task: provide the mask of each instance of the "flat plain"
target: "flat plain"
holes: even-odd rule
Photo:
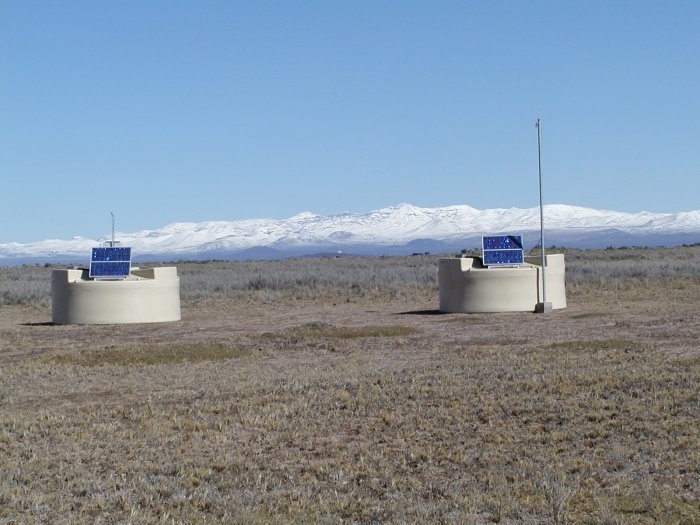
[[[568,308],[550,313],[444,314],[438,313],[437,256],[309,258],[280,261],[175,262],[182,281],[182,320],[174,323],[87,326],[51,324],[50,266],[0,267],[0,523],[700,523],[700,245],[651,249],[566,250]]]

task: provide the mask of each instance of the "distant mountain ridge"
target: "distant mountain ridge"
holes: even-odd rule
[[[287,219],[257,219],[173,223],[159,229],[116,234],[123,245],[132,247],[135,260],[151,259],[272,258],[338,252],[371,255],[387,255],[422,252],[442,252],[479,246],[481,235],[504,233],[522,233],[528,249],[538,243],[540,222],[539,207],[479,210],[466,205],[430,208],[401,204],[365,213],[342,213],[324,216],[305,211]],[[700,242],[700,210],[675,213],[632,213],[602,210],[561,204],[545,205],[545,243],[573,247],[596,247],[630,245],[653,246]],[[0,262],[9,263],[22,261],[87,260],[91,249],[108,238],[93,239],[75,237],[69,240],[47,240],[25,244],[15,243],[0,244]]]

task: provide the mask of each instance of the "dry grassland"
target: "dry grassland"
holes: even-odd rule
[[[183,321],[176,323],[102,326],[54,326],[50,324],[49,269],[34,267],[0,270],[0,290],[7,299],[0,309],[0,523],[604,523],[700,523],[700,246],[671,249],[575,251],[567,252],[569,308],[549,314],[437,314],[437,257],[306,259],[272,262],[181,263]],[[38,282],[24,293],[16,282]]]

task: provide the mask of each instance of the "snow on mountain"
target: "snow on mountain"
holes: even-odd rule
[[[420,208],[405,203],[365,213],[342,213],[324,216],[305,211],[287,219],[252,219],[233,221],[211,221],[195,223],[173,223],[156,230],[146,230],[134,233],[119,233],[116,237],[126,246],[131,246],[135,254],[204,254],[213,252],[232,253],[263,247],[281,250],[321,247],[398,246],[424,239],[450,241],[497,233],[523,233],[539,231],[540,223],[539,208],[520,209],[516,208],[479,210],[465,205],[459,205],[437,208]],[[696,234],[700,241],[700,211],[673,213],[629,213],[558,204],[545,205],[545,230],[557,232],[557,239],[580,238],[581,234],[615,231],[634,236],[685,234]],[[69,240],[48,240],[24,244],[16,243],[0,244],[0,259],[27,258],[85,257],[93,247],[109,238],[91,239],[75,237]]]

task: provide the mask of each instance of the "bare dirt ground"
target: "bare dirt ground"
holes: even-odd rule
[[[399,325],[412,327],[445,343],[456,342],[474,344],[520,341],[524,343],[545,345],[562,341],[594,339],[624,339],[644,343],[655,342],[665,351],[678,354],[697,354],[700,350],[697,339],[700,334],[698,323],[700,301],[697,289],[658,290],[651,286],[647,290],[601,291],[595,295],[570,298],[568,307],[548,315],[533,315],[528,313],[474,314],[439,314],[436,294],[420,298],[385,301],[375,298],[350,302],[321,298],[317,301],[283,299],[279,301],[247,302],[182,303],[182,322],[149,324],[86,326],[69,325],[59,326],[52,325],[50,307],[20,306],[2,309],[0,320],[0,364],[30,356],[67,348],[89,348],[106,344],[219,341],[243,334],[260,334],[288,329],[308,323],[327,323],[340,326]]]
[[[644,286],[589,289],[568,295],[569,308],[546,314],[438,314],[437,290],[422,288],[409,297],[326,297],[298,299],[282,294],[277,299],[183,299],[182,321],[174,323],[94,326],[52,326],[50,305],[0,306],[0,523],[172,523],[221,522],[250,523],[700,523],[700,400],[697,387],[700,376],[700,280],[650,281]]]

